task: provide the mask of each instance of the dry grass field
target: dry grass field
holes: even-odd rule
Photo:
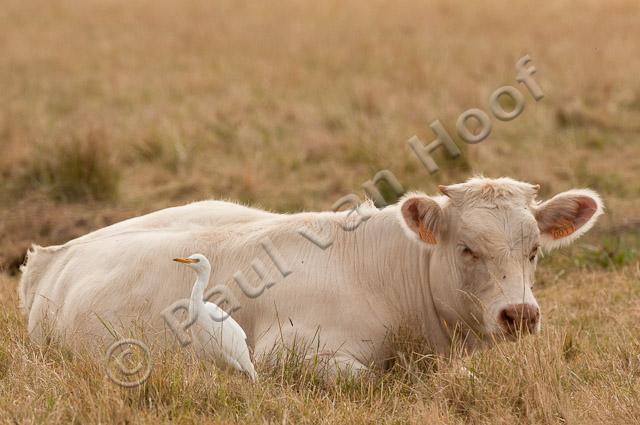
[[[571,423],[640,423],[640,12],[637,1],[476,2],[450,1],[279,1],[267,3],[243,1],[4,0],[0,9],[0,423],[412,423]],[[183,353],[169,353],[156,361],[150,380],[136,389],[122,389],[107,379],[102,361],[55,346],[39,347],[29,341],[17,299],[18,267],[29,244],[57,244],[126,217],[207,197],[231,199],[281,212],[329,209],[336,199],[351,192],[364,196],[361,184],[383,168],[390,169],[407,189],[434,192],[437,184],[458,182],[479,172],[489,176],[505,175],[540,184],[542,198],[573,187],[590,187],[602,194],[608,211],[588,237],[541,260],[535,290],[545,316],[543,333],[462,359],[477,380],[456,373],[455,362],[423,355],[418,345],[399,341],[399,357],[392,370],[330,386],[321,383],[291,355],[283,355],[278,367],[257,364],[262,381],[252,386],[243,378],[184,361]],[[515,85],[525,94],[525,111],[512,122],[493,121],[492,136],[478,145],[465,145],[458,160],[436,152],[441,171],[429,176],[405,143],[414,134],[426,142],[434,137],[427,124],[438,118],[453,135],[458,114],[474,106],[489,112],[489,94],[502,85]],[[515,62],[526,53],[530,55],[546,97],[537,103],[516,79]]]

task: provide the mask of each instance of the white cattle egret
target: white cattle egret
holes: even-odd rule
[[[175,258],[174,261],[186,264],[197,272],[197,279],[193,287],[189,304],[189,321],[196,319],[191,328],[193,338],[206,355],[213,359],[216,365],[224,369],[230,367],[248,374],[254,382],[258,377],[251,361],[246,341],[246,334],[240,325],[229,315],[214,303],[204,301],[204,291],[210,278],[211,266],[207,258],[201,254],[194,254],[187,258]]]

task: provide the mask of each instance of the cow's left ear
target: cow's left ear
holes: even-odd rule
[[[575,189],[557,194],[551,199],[532,207],[533,212],[538,224],[541,234],[541,244],[543,248],[549,250],[570,244],[586,232],[592,227],[603,212],[603,202],[597,193],[588,189]]]
[[[437,244],[441,232],[443,211],[437,202],[433,199],[421,193],[410,193],[402,198],[399,202],[399,220],[402,227],[408,237],[426,247],[433,247]]]

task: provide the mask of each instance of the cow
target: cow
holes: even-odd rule
[[[224,201],[203,201],[161,210],[115,224],[57,246],[32,248],[27,256],[19,286],[20,303],[27,317],[30,337],[41,343],[53,337],[71,346],[102,346],[117,336],[138,334],[155,346],[169,346],[177,340],[166,320],[176,302],[189,297],[194,276],[170,259],[202,253],[210,259],[213,270],[210,284],[229,304],[228,311],[246,332],[248,344],[258,358],[268,358],[275,346],[299,344],[307,358],[326,355],[341,368],[356,371],[385,366],[394,353],[390,336],[402,329],[426,341],[433,353],[447,355],[458,340],[467,353],[526,333],[535,334],[541,329],[541,312],[532,290],[537,262],[542,252],[570,244],[590,229],[604,210],[599,194],[589,189],[573,189],[558,194],[544,202],[536,200],[539,186],[503,177],[494,179],[478,176],[458,184],[439,187],[441,195],[429,196],[418,192],[406,193],[397,203],[379,210],[369,201],[349,211],[278,214]]]

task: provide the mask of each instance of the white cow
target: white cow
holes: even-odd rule
[[[37,342],[52,336],[74,346],[86,343],[100,348],[114,335],[141,335],[153,344],[174,343],[175,337],[160,314],[173,304],[189,297],[193,275],[170,259],[200,251],[212,260],[213,272],[210,287],[227,288],[226,299],[241,306],[231,314],[246,332],[248,344],[260,358],[278,344],[307,343],[307,355],[323,354],[353,370],[383,363],[393,354],[389,336],[402,327],[427,340],[437,354],[450,352],[454,330],[467,350],[473,350],[523,331],[534,333],[540,330],[540,310],[531,290],[539,251],[569,244],[590,229],[604,210],[599,195],[588,189],[566,191],[545,202],[536,201],[537,186],[506,178],[492,179],[477,177],[464,183],[441,187],[442,196],[429,196],[419,193],[408,193],[396,204],[377,211],[369,202],[355,211],[276,214],[222,201],[206,201],[167,209],[121,222],[58,246],[32,248],[19,285],[20,300],[28,319],[28,332]]]

